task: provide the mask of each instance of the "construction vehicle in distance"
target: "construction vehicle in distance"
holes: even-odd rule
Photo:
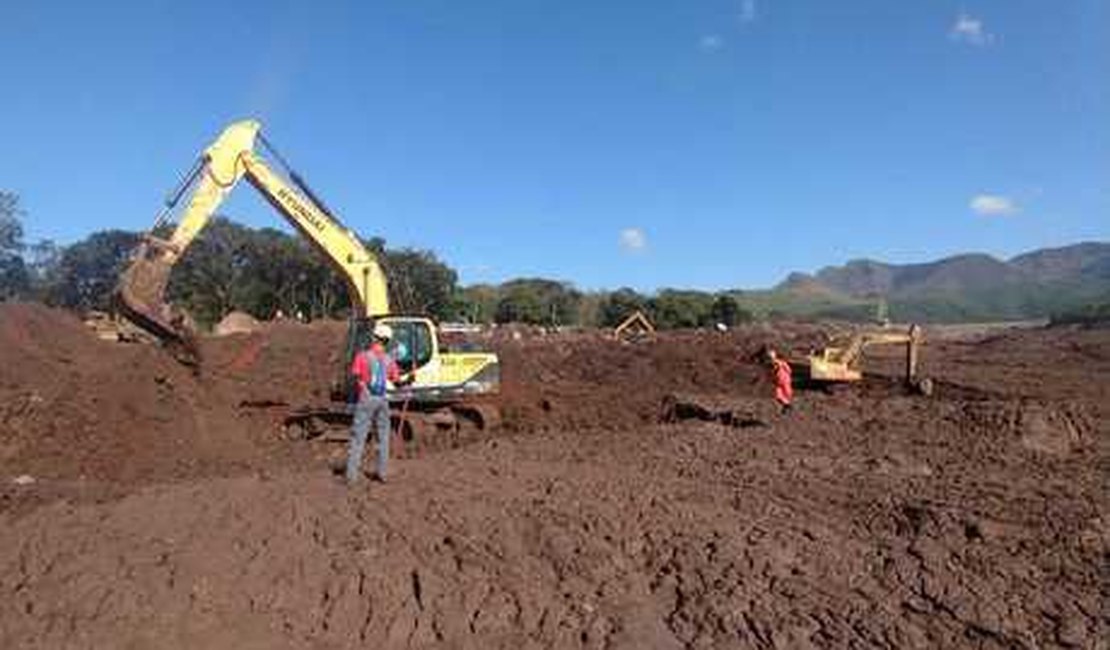
[[[259,122],[248,120],[229,125],[201,156],[168,199],[150,232],[146,233],[121,276],[117,291],[119,309],[126,318],[161,340],[183,363],[199,365],[199,349],[187,315],[165,301],[165,292],[171,270],[210,219],[216,209],[243,177],[304,237],[330,261],[332,267],[346,280],[352,309],[345,350],[332,392],[332,404],[308,406],[290,415],[287,424],[301,425],[308,434],[325,433],[326,426],[349,422],[351,410],[347,404],[351,389],[348,369],[354,354],[365,347],[375,323],[386,323],[394,330],[393,355],[412,382],[389,390],[390,402],[403,403],[404,421],[397,423],[409,440],[418,440],[433,430],[487,429],[498,424],[499,414],[493,399],[499,390],[500,368],[497,355],[489,352],[447,352],[441,348],[435,324],[429,318],[391,314],[386,277],[378,261],[353,231],[344,226],[262,135]],[[187,192],[189,198],[169,239],[158,238],[152,232],[166,224]],[[259,143],[288,174],[288,180],[277,172],[254,150]]]
[[[830,384],[857,382],[863,378],[862,363],[865,350],[869,347],[880,345],[906,345],[906,354],[905,381],[907,386],[925,395],[932,394],[932,381],[918,376],[919,351],[923,340],[921,327],[915,324],[906,331],[883,330],[858,332],[847,339],[808,356],[808,378],[814,382]]]
[[[656,331],[654,326],[645,314],[641,310],[637,310],[615,327],[612,335],[615,340],[626,342],[633,342],[654,339]]]

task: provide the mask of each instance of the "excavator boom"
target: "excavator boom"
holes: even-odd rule
[[[230,125],[205,152],[168,203],[154,228],[161,224],[185,193],[192,188],[179,224],[167,240],[148,232],[133,254],[130,264],[121,277],[117,292],[119,307],[126,317],[167,344],[181,361],[194,364],[199,359],[193,329],[186,316],[166,302],[165,294],[170,272],[185,250],[209,221],[226,196],[244,177],[307,239],[328,259],[348,284],[355,312],[364,318],[389,314],[387,286],[384,275],[377,261],[364,247],[358,237],[327,212],[297,175],[291,174],[304,193],[293,188],[254,151],[256,141],[266,145],[256,121],[243,121]]]
[[[860,332],[851,337],[845,344],[827,347],[808,357],[809,376],[812,380],[828,382],[848,382],[859,381],[863,376],[860,365],[865,349],[872,346],[905,344],[906,348],[906,362],[905,377],[908,384],[917,384],[917,369],[919,350],[922,340],[921,328],[915,323],[906,332],[888,331],[870,331]]]

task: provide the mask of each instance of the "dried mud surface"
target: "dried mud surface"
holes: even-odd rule
[[[1110,392],[1110,331],[1008,330],[970,339],[937,339],[924,350],[924,368],[938,383],[932,400],[904,394],[895,380],[897,352],[877,353],[871,366],[881,374],[856,387],[836,392],[800,391],[796,412],[781,418],[767,398],[768,388],[749,355],[767,341],[801,354],[821,340],[815,326],[751,327],[726,333],[670,333],[654,343],[622,345],[593,334],[493,339],[503,361],[505,428],[499,435],[466,446],[395,460],[391,482],[348,489],[331,476],[326,461],[342,448],[292,438],[280,425],[285,411],[325,397],[344,330],[341,324],[286,325],[206,342],[204,373],[195,377],[152,348],[99,342],[69,315],[33,305],[1,305],[0,330],[0,648],[777,648],[832,647],[1105,648],[1107,635],[1107,451]],[[670,394],[744,415],[742,427],[692,420],[659,424],[660,404]]]

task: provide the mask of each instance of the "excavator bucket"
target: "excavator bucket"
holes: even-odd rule
[[[149,236],[134,252],[130,265],[122,275],[117,290],[117,305],[123,316],[161,341],[181,363],[194,367],[199,365],[200,356],[195,333],[186,315],[165,302],[164,297],[173,261],[162,254],[165,243]]]

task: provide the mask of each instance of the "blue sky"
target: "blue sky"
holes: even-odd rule
[[[544,275],[588,287],[756,287],[772,285],[793,270],[812,270],[860,256],[907,263],[970,250],[1006,256],[1041,246],[1110,239],[1110,2],[1094,0],[549,0],[317,2],[62,2],[7,2],[1,37],[0,188],[20,193],[31,237],[71,242],[101,228],[147,228],[167,191],[224,124],[247,116],[261,119],[268,136],[352,228],[390,243],[433,249],[471,282]],[[253,226],[279,225],[279,217],[244,184],[223,211]]]

